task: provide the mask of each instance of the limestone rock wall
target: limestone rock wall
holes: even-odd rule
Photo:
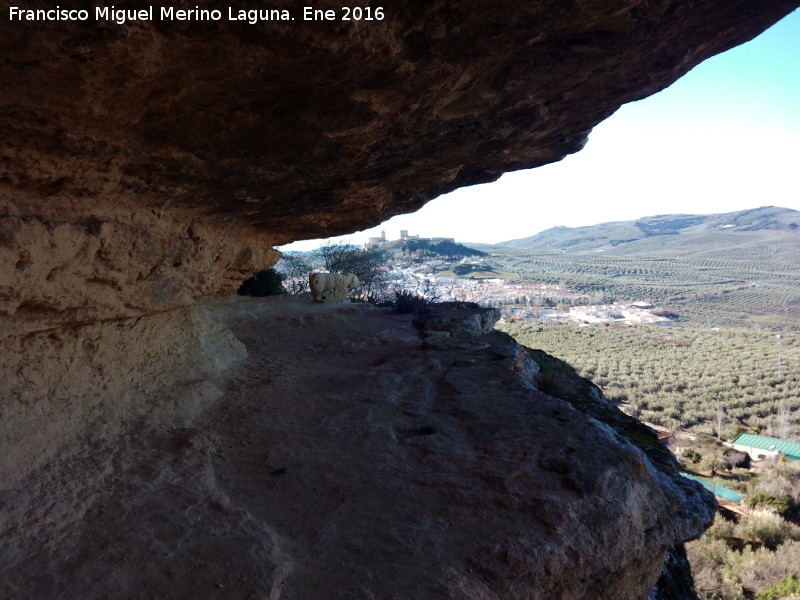
[[[14,336],[30,332],[163,312],[190,305],[200,296],[234,291],[253,271],[276,262],[280,254],[254,236],[248,238],[248,230],[219,225],[211,227],[189,214],[176,215],[166,212],[122,213],[118,209],[102,216],[89,209],[85,216],[63,221],[50,217],[13,210],[12,214],[0,215],[0,336]]]
[[[95,447],[105,447],[131,427],[151,423],[183,424],[206,408],[221,393],[215,382],[224,369],[242,359],[246,353],[243,347],[222,324],[209,318],[204,308],[193,307],[153,316],[58,328],[6,337],[0,351],[0,454],[0,489],[12,490],[33,471],[50,463],[65,461],[76,453],[83,454]]]

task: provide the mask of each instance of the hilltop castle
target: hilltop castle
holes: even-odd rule
[[[446,238],[442,237],[430,238],[422,238],[418,235],[409,235],[407,230],[400,230],[400,239],[388,241],[386,237],[386,232],[382,231],[380,237],[370,237],[365,248],[372,249],[392,249],[405,246],[410,241],[427,243],[428,244],[436,244],[444,242],[455,243],[454,238]]]

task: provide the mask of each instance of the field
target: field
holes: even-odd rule
[[[454,266],[448,265],[433,268],[433,273],[438,277],[446,277],[478,280],[483,279],[495,279],[516,280],[519,274],[488,266],[484,267],[480,267],[471,265],[467,268],[461,265]]]
[[[800,331],[800,272],[795,261],[763,260],[757,255],[749,259],[678,257],[668,258],[628,257],[600,254],[551,254],[535,253],[493,246],[489,260],[498,269],[515,273],[525,282],[558,284],[609,301],[649,301],[676,315],[677,322],[682,326],[708,328],[746,328],[782,331]]]
[[[578,327],[574,325],[542,325],[513,321],[499,326],[526,346],[543,350],[571,364],[579,373],[601,387],[608,398],[621,403],[626,412],[643,420],[674,429],[686,429],[730,438],[739,430],[750,430],[780,437],[800,436],[800,376],[800,334],[763,332],[738,330],[704,330],[645,326],[633,327]]]

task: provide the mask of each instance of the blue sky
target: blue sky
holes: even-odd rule
[[[508,173],[495,183],[462,188],[432,201],[415,213],[396,217],[375,228],[338,238],[359,244],[384,229],[390,239],[397,238],[401,229],[428,237],[440,236],[453,237],[458,241],[492,243],[531,235],[555,225],[580,226],[657,214],[727,212],[771,204],[800,210],[800,9],[752,41],[706,61],[664,91],[643,100],[623,106],[614,116],[595,127],[584,150],[557,163],[531,170]],[[286,250],[316,248],[321,241],[305,241],[282,247]]]

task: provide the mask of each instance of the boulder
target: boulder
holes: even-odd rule
[[[316,302],[339,303],[347,301],[350,296],[358,286],[359,282],[356,275],[349,273],[345,274],[335,273],[310,273],[309,280],[312,300]]]

